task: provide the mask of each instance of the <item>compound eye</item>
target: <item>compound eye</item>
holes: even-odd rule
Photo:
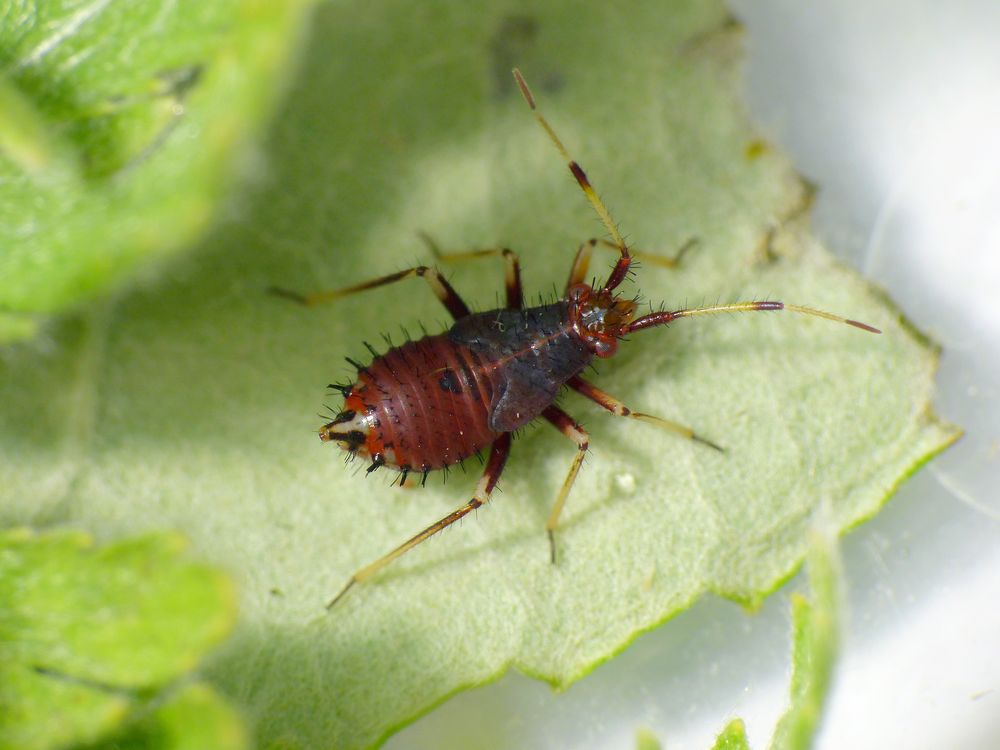
[[[615,355],[618,348],[618,343],[617,339],[611,338],[609,339],[596,339],[593,343],[593,350],[596,356],[603,358],[607,358]]]

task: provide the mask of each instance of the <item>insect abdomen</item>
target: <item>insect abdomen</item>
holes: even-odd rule
[[[406,471],[428,471],[456,464],[490,445],[498,435],[523,427],[553,403],[561,385],[588,365],[594,356],[567,323],[565,302],[523,310],[500,310],[470,315],[458,321],[449,332],[396,346],[359,369],[358,379],[347,395],[344,411],[320,433],[324,439],[337,439],[347,449],[371,457],[376,465],[390,465]]]
[[[364,452],[380,463],[406,470],[428,471],[456,464],[488,446],[499,434],[489,428],[489,406],[494,396],[494,384],[475,354],[449,340],[447,333],[409,342],[385,352],[363,368],[345,403],[345,410],[366,415],[362,422],[365,432]]]

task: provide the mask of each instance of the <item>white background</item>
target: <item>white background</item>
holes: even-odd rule
[[[734,1],[734,11],[747,27],[747,100],[763,134],[789,153],[797,168],[820,188],[813,221],[817,232],[835,252],[889,291],[911,320],[944,346],[936,403],[938,413],[966,429],[963,440],[905,484],[882,514],[847,537],[842,548],[849,592],[843,655],[818,748],[1000,749],[1000,4],[994,0],[812,0]],[[633,748],[638,728],[650,728],[670,750],[710,749],[716,734],[732,716],[745,718],[753,747],[764,748],[787,700],[789,655],[788,589],[804,586],[798,579],[751,617],[732,604],[707,598],[562,694],[520,675],[508,674],[499,683],[460,695],[390,740],[388,748]]]

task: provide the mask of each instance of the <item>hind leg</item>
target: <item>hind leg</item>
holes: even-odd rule
[[[390,552],[354,573],[343,588],[326,606],[330,610],[356,583],[361,583],[419,544],[462,518],[472,511],[488,502],[502,472],[508,456],[511,442],[511,433],[504,433],[494,440],[483,474],[472,499],[465,504],[417,534]]]

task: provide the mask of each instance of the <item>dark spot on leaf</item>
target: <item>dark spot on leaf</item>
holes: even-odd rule
[[[490,54],[494,83],[495,98],[504,98],[516,92],[511,86],[511,69],[518,65],[526,65],[525,61],[530,58],[529,51],[534,48],[538,29],[538,22],[534,17],[524,14],[511,14],[503,18],[490,40]]]

